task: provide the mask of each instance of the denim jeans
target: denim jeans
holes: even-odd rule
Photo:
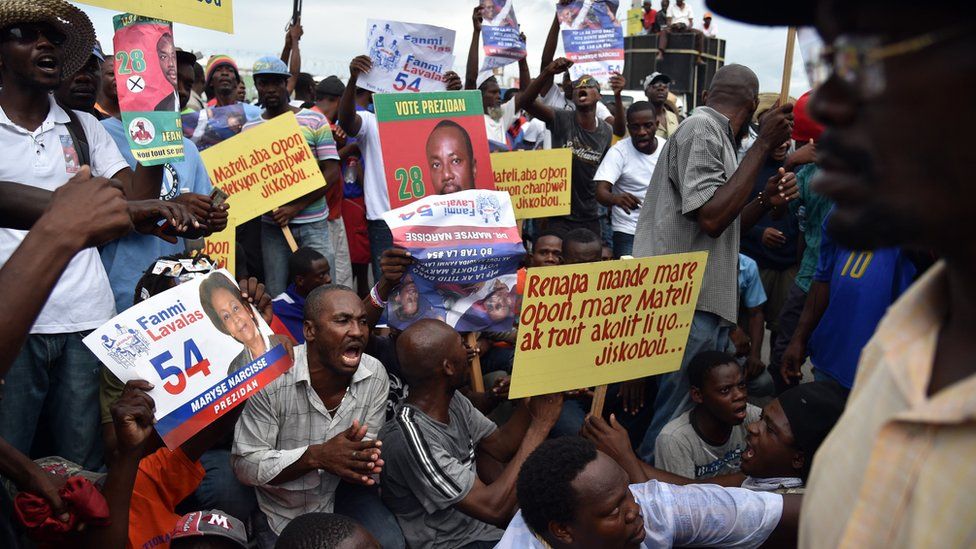
[[[654,448],[657,436],[668,422],[691,408],[692,404],[689,393],[690,388],[687,373],[689,362],[699,353],[710,350],[719,351],[727,351],[729,343],[730,326],[723,322],[721,318],[715,314],[702,311],[695,311],[687,343],[679,370],[659,377],[658,392],[654,402],[654,416],[638,450],[638,457],[649,463],[653,463]]]
[[[623,256],[628,255],[632,255],[635,236],[634,235],[618,231],[613,231],[613,247],[614,257],[618,259]]]
[[[385,221],[381,220],[367,220],[367,226],[374,280],[379,280],[382,275],[380,265],[380,261],[383,251],[393,247],[393,239],[391,231]]]
[[[217,509],[237,518],[246,524],[249,520],[252,513],[257,507],[255,489],[240,483],[232,470],[230,460],[230,451],[226,449],[212,449],[205,452],[199,459],[205,471],[205,475],[197,489],[178,506],[179,515],[201,510]]]
[[[290,282],[288,278],[288,261],[292,253],[280,227],[274,224],[262,222],[262,247],[265,277],[264,283],[269,294],[274,297],[283,292]],[[327,220],[323,220],[309,223],[289,224],[290,229],[299,247],[309,247],[322,254],[330,263],[332,280],[335,280],[335,254],[329,237]]]
[[[0,436],[23,454],[29,455],[36,438],[48,446],[43,449],[45,455],[57,455],[84,466],[88,470],[99,470],[102,464],[98,391],[100,363],[81,341],[90,331],[61,334],[33,334],[29,336],[4,379],[0,401]]]
[[[382,503],[377,486],[370,487],[341,482],[337,488],[334,511],[339,514],[345,515],[356,520],[379,541],[381,547],[385,549],[402,549],[406,547],[406,543],[399,525],[393,513]]]

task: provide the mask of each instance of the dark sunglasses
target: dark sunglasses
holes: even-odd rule
[[[31,44],[36,42],[40,37],[43,34],[52,45],[60,47],[65,43],[67,38],[65,34],[48,24],[29,23],[14,25],[3,29],[2,40],[14,40],[22,44]]]

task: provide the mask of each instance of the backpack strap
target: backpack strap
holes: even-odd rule
[[[75,146],[81,165],[91,165],[90,147],[81,122],[78,116],[72,109],[61,106],[69,118],[69,122],[66,127],[69,134]]]

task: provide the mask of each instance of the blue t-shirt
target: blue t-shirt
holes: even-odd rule
[[[739,253],[739,263],[738,282],[741,306],[750,309],[761,306],[768,300],[760,277],[757,262],[745,254]]]
[[[825,230],[829,213],[824,222],[820,244],[820,257],[813,281],[829,283],[829,303],[808,344],[812,364],[819,370],[849,389],[853,384],[861,351],[871,337],[887,309],[913,282],[916,272],[915,266],[899,248],[888,248],[871,251],[853,251],[837,245]]]
[[[122,312],[133,305],[135,288],[144,271],[149,268],[158,257],[182,252],[186,249],[182,238],[174,245],[157,237],[133,232],[122,238],[109,243],[100,249],[101,260],[107,273],[114,296],[117,312]],[[185,161],[165,165],[160,194],[160,199],[169,200],[184,192],[189,192],[208,195],[212,189],[209,177],[195,145],[190,140],[183,138]],[[115,142],[120,151],[132,169],[136,169],[136,162],[130,150],[121,121],[115,118],[107,118],[101,122]]]

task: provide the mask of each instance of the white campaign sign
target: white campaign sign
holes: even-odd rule
[[[358,79],[359,86],[377,93],[444,91],[444,74],[453,69],[455,31],[435,26],[372,19],[367,21],[367,37],[366,46],[373,65],[373,69]]]

